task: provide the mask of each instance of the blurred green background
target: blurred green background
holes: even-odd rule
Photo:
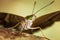
[[[0,0],[0,12],[5,12],[12,13],[18,15],[20,15],[24,17],[28,15],[32,14],[33,5],[33,1],[35,0]],[[60,40],[60,29],[59,25],[60,27],[60,22],[55,22],[52,26],[48,28],[43,30],[43,33],[49,38],[53,40]],[[60,0],[55,0],[55,2],[51,5],[38,12],[36,15],[37,17],[42,16],[49,13],[60,10]],[[39,9],[51,2],[53,0],[36,0],[37,2],[34,12],[35,12]],[[42,36],[41,32],[40,31],[35,33],[34,34],[34,35],[41,36]]]

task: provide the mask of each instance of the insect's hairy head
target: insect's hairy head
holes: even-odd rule
[[[36,1],[34,1],[33,10],[32,11],[32,15],[29,15],[24,18],[32,20],[32,17],[36,14],[43,9],[47,7],[53,3],[54,3],[55,0],[53,0],[53,1],[49,3],[40,9],[38,10],[34,13],[33,13],[36,5]]]

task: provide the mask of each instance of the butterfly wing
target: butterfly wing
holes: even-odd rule
[[[46,15],[39,17],[35,20],[34,21],[32,25],[32,27],[42,27],[40,28],[44,29],[52,25],[54,22],[59,21],[60,21],[60,11],[55,11],[57,12],[50,13]]]
[[[44,29],[51,26],[51,24],[52,26],[54,22],[59,21],[60,21],[60,11],[55,11],[57,12],[53,12],[42,16],[37,18],[37,19],[34,20],[32,25],[30,26],[33,28],[37,27],[41,27],[41,29]],[[29,29],[28,31],[25,32],[29,33],[28,32],[32,34],[33,33],[39,30],[39,28],[37,29],[31,29],[33,30]]]
[[[0,24],[7,28],[15,26],[16,24],[22,21],[25,21],[25,18],[24,17],[13,14],[10,13],[0,12]],[[17,25],[17,26],[21,26],[19,25],[21,24]]]

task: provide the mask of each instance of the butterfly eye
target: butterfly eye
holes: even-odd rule
[[[32,16],[31,17],[30,15],[29,20],[32,20]]]
[[[32,20],[33,15],[29,15],[25,17],[27,19]]]

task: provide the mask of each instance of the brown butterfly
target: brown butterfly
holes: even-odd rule
[[[34,13],[33,14],[36,3],[36,0],[34,3],[33,12],[32,10],[32,15],[27,15],[29,16],[24,17],[17,15],[12,14],[10,13],[0,12],[0,25],[3,25],[3,27],[8,28],[15,29],[20,32],[23,32],[31,34],[35,32],[41,28],[42,29],[44,29],[50,26],[56,21],[60,21],[60,11],[53,12],[43,16],[36,18],[35,14],[39,12],[39,11],[52,4],[54,1],[53,1],[40,9]]]

